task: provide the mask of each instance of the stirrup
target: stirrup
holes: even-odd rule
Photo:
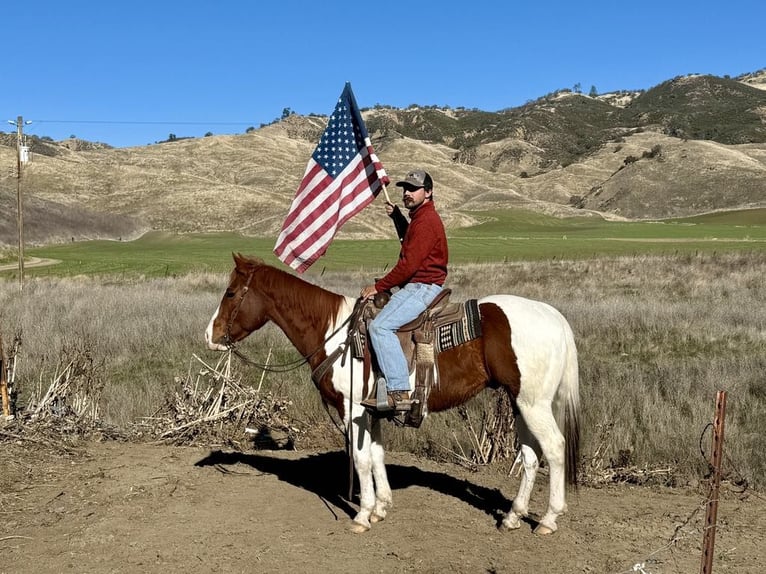
[[[411,411],[413,404],[409,391],[392,391],[388,393],[390,400],[389,405],[392,401],[393,405],[393,409],[398,412],[407,412]],[[405,393],[408,398],[397,400],[396,394],[397,396],[401,393]]]
[[[376,380],[376,392],[375,397],[368,397],[361,402],[361,405],[369,409],[373,409],[380,412],[392,411],[395,407],[389,401],[386,382],[384,378],[381,377]]]

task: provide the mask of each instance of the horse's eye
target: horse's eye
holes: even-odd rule
[[[227,290],[225,293],[225,297],[228,298],[233,298],[235,294],[233,291]]]

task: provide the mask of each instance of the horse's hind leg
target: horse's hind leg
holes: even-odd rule
[[[513,508],[502,524],[512,529],[515,521],[528,512],[528,504],[536,473],[538,459],[541,452],[548,462],[550,469],[549,485],[550,491],[548,508],[545,514],[540,520],[535,532],[541,534],[547,534],[557,531],[556,518],[566,511],[565,494],[565,442],[549,406],[526,407],[522,404],[517,404],[523,421],[518,426],[520,430],[519,438],[528,445],[527,449],[522,448],[522,461],[524,465],[524,476],[519,491],[518,502],[514,499]]]
[[[514,498],[511,511],[507,514],[502,523],[502,527],[506,529],[518,529],[521,525],[521,518],[528,516],[529,502],[534,485],[539,462],[539,458],[541,453],[539,444],[529,430],[522,416],[516,416],[516,428],[520,446],[520,451],[516,461],[522,463],[522,473],[518,492]]]

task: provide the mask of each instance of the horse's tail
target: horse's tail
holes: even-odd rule
[[[565,471],[567,482],[576,487],[578,482],[578,471],[580,438],[579,415],[580,406],[579,391],[579,371],[577,351],[573,333],[567,324],[566,333],[566,352],[564,368],[557,395],[560,414],[560,427],[564,435],[566,448]]]

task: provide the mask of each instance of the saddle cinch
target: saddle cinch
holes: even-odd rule
[[[415,372],[415,387],[411,397],[413,407],[406,413],[404,424],[416,428],[420,426],[427,412],[428,397],[432,388],[439,380],[436,359],[439,353],[477,338],[481,337],[481,321],[477,300],[470,299],[462,303],[448,301],[452,290],[445,288],[417,318],[399,328],[397,334],[409,366],[409,373]],[[376,397],[378,404],[385,405],[387,401],[385,380],[377,367],[367,333],[367,325],[389,301],[390,293],[385,292],[376,294],[373,300],[365,302],[354,324],[349,327],[354,334],[352,349],[355,358],[363,360],[365,387],[371,372],[375,373],[375,384],[370,395]]]

